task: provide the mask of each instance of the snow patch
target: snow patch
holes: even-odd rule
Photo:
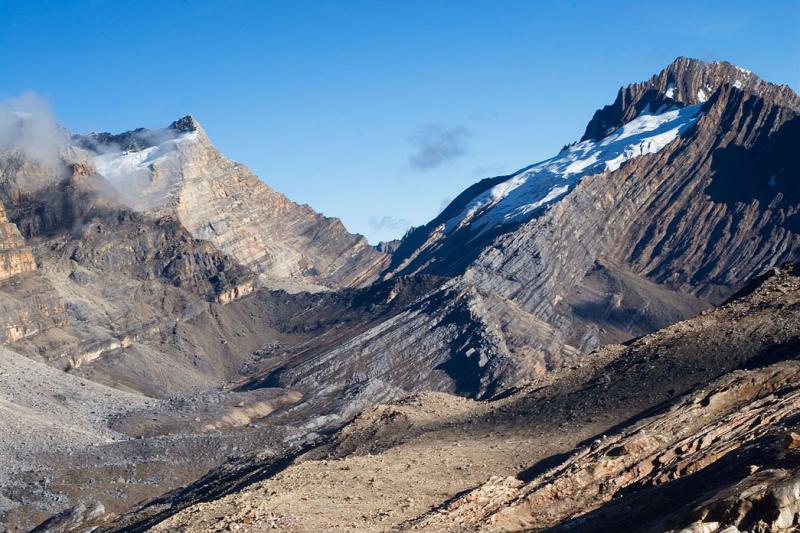
[[[672,83],[670,83],[667,87],[665,94],[666,97],[675,99],[674,98],[676,86]]]
[[[145,210],[155,207],[166,199],[171,185],[163,180],[154,180],[153,168],[156,163],[161,164],[171,156],[181,145],[196,140],[198,136],[198,131],[190,131],[167,139],[155,145],[136,151],[111,151],[98,154],[92,159],[98,173],[104,176],[115,188],[120,194],[123,201],[134,209]]]
[[[598,141],[587,140],[567,147],[555,157],[526,168],[473,198],[460,214],[444,223],[443,233],[449,233],[467,225],[480,233],[500,224],[508,224],[522,222],[532,217],[536,211],[564,195],[579,182],[582,177],[606,171],[613,172],[626,162],[642,155],[656,153],[669,144],[699,119],[701,104],[680,108],[674,107],[661,113],[652,113],[648,107],[635,118],[608,136]]]
[[[700,88],[697,93],[697,98],[699,102],[703,103],[707,101],[708,97],[704,89]]]
[[[140,170],[148,168],[152,163],[176,149],[179,144],[196,139],[198,131],[192,131],[147,148],[137,151],[119,151],[103,153],[94,158],[94,163],[97,171],[109,180],[114,182]]]

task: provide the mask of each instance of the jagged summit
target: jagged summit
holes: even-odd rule
[[[706,62],[696,59],[684,57],[679,57],[660,72],[644,82],[634,83],[620,89],[614,102],[598,110],[589,123],[581,140],[599,140],[631,120],[647,109],[654,111],[660,108],[679,107],[706,103],[717,90],[726,85],[769,98],[776,103],[795,110],[800,110],[800,99],[787,85],[777,85],[764,81],[750,71],[724,61],[716,62]]]
[[[169,128],[177,131],[183,133],[195,131],[202,129],[199,123],[194,116],[190,114],[178,119],[171,124]]]
[[[101,132],[94,132],[87,134],[72,134],[71,139],[72,144],[84,149],[98,153],[123,152],[139,152],[162,144],[167,141],[173,140],[182,135],[196,132],[205,138],[205,133],[200,124],[193,115],[186,115],[174,121],[166,128],[137,128],[119,133]]]

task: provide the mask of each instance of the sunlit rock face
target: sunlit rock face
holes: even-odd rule
[[[10,222],[7,217],[4,208],[0,205],[0,281],[5,280],[13,276],[24,273],[36,271],[36,265],[31,250],[26,244],[16,225]]]
[[[66,323],[67,319],[62,300],[57,295],[50,284],[37,273],[37,266],[30,247],[26,243],[16,225],[9,221],[0,202],[0,343],[9,343],[33,336],[43,331]]]
[[[97,135],[86,137],[82,142],[94,155],[93,161],[98,171],[120,191],[122,200],[138,211],[157,214],[174,213],[180,222],[196,238],[210,241],[244,266],[256,272],[267,285],[292,290],[316,290],[364,285],[375,279],[389,257],[371,247],[363,237],[348,233],[338,219],[325,217],[305,205],[296,204],[261,181],[245,166],[225,158],[212,144],[199,124],[191,117],[184,117],[163,130],[140,130],[115,136]]]

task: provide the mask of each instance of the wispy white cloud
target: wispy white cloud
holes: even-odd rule
[[[409,138],[415,150],[409,157],[409,165],[413,168],[419,170],[428,170],[436,168],[466,153],[466,144],[470,133],[467,128],[460,126],[449,128],[438,125],[427,125],[416,132]]]
[[[59,154],[60,150],[68,140],[68,132],[58,125],[47,102],[38,95],[31,93],[24,93],[19,96],[10,98],[0,101],[0,149],[13,149],[20,150],[26,157],[40,162],[55,168],[61,162]]]
[[[405,230],[409,228],[413,225],[410,220],[403,218],[395,217],[388,215],[384,215],[382,216],[370,216],[368,223],[374,229],[380,231],[390,231]]]

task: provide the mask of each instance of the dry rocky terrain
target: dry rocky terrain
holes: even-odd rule
[[[745,295],[715,310],[659,331],[624,346],[609,346],[588,356],[580,367],[562,370],[491,402],[479,402],[439,393],[425,393],[365,411],[321,445],[292,459],[292,463],[270,477],[214,501],[194,504],[154,527],[154,531],[473,531],[543,530],[619,531],[636,522],[638,531],[716,530],[791,531],[800,515],[800,451],[798,378],[800,374],[800,278],[793,267],[770,276]]]

